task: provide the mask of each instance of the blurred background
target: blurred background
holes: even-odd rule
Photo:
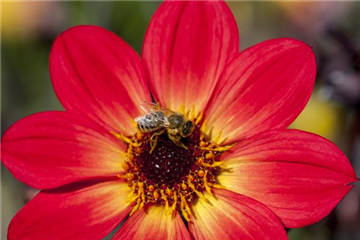
[[[322,2],[240,2],[232,1],[228,3],[237,21],[241,38],[241,50],[270,38],[291,37],[304,41],[312,46],[317,58],[318,69],[316,86],[311,99],[305,110],[291,127],[317,133],[334,142],[346,153],[353,165],[358,176],[360,176],[360,7],[360,1]],[[1,2],[1,81],[2,85],[1,98],[1,133],[19,119],[36,112],[62,109],[51,86],[48,68],[48,58],[51,45],[57,35],[62,31],[72,26],[82,24],[90,24],[102,26],[116,33],[124,39],[140,53],[144,34],[150,19],[160,2],[73,2]],[[358,182],[355,187],[328,217],[318,223],[308,227],[288,230],[289,240],[360,240],[360,186]],[[1,239],[6,239],[7,227],[11,219],[22,206],[38,192],[19,182],[2,166],[1,173]]]

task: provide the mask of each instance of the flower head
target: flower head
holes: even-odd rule
[[[354,171],[344,154],[331,142],[310,133],[285,129],[298,115],[307,103],[313,87],[316,69],[314,56],[310,47],[294,39],[276,39],[263,42],[239,53],[238,31],[233,16],[224,2],[177,2],[167,1],[162,4],[153,17],[145,37],[141,58],[120,38],[108,30],[93,26],[74,27],[60,34],[53,45],[50,58],[50,69],[52,82],[65,111],[37,113],[17,122],[2,137],[2,162],[18,179],[33,187],[44,189],[14,217],[9,227],[8,239],[101,239],[122,222],[126,220],[113,239],[232,239],[286,239],[285,228],[301,227],[318,221],[327,215],[347,193],[356,179]]]

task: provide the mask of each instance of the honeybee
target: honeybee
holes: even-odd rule
[[[155,149],[158,139],[158,137],[166,131],[170,140],[171,140],[177,145],[186,149],[188,148],[181,142],[181,139],[190,136],[194,128],[194,123],[190,120],[186,119],[186,117],[182,114],[163,107],[156,103],[148,102],[144,101],[140,103],[140,107],[145,111],[146,115],[135,118],[135,121],[140,131],[145,132],[156,132],[152,135],[150,144],[151,146],[151,152]]]

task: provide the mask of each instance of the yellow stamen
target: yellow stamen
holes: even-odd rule
[[[186,220],[186,221],[190,222],[191,220],[191,211],[188,205],[184,196],[180,193],[179,194],[181,199],[180,208],[181,211],[183,216]]]
[[[214,142],[210,142],[212,143],[205,147],[200,147],[200,149],[210,151],[214,150],[213,149],[216,145],[216,143]]]
[[[143,135],[144,134],[140,131],[137,131],[136,136],[136,138],[138,141],[142,139]]]
[[[136,195],[132,196],[132,195],[128,198],[127,198],[125,202],[128,203],[130,203],[136,201],[137,199],[141,200],[139,197],[139,195]]]
[[[205,119],[202,125],[200,131],[201,129],[201,132],[205,133],[206,127],[206,121]],[[210,137],[210,139],[211,139],[211,138]]]
[[[155,187],[152,185],[151,184],[148,188],[149,191],[152,192],[155,190]]]
[[[191,220],[189,214],[185,211],[186,210],[182,208],[181,211],[183,216],[187,222],[190,222]]]
[[[144,200],[143,202],[142,200],[138,209],[139,210],[143,208],[145,204]]]
[[[139,188],[138,189],[139,193],[138,193],[141,197],[141,199],[144,203],[145,199],[144,186],[143,182],[139,182],[138,185]]]
[[[228,151],[230,149],[237,144],[235,142],[234,144],[228,145],[221,147],[217,147],[213,149],[213,151],[222,152]]]
[[[143,208],[145,204],[146,198],[145,200],[144,183],[142,182],[138,182],[138,183],[133,185],[132,187],[132,191],[129,193],[131,194],[130,196],[135,193],[136,187],[137,185],[138,189],[138,193],[134,196],[132,198],[126,200],[126,202],[132,202],[136,201],[136,204],[131,211],[129,215],[131,216],[132,214],[138,210]],[[129,198],[129,194],[128,197]]]
[[[212,196],[213,196],[213,194],[210,187],[209,187],[207,179],[207,173],[209,172],[205,171],[205,174],[203,179],[205,188],[208,193]]]
[[[158,191],[155,190],[153,194],[155,200],[159,199],[160,197],[160,193],[159,195]]]
[[[206,144],[204,141],[200,141],[199,145],[201,149],[205,148]]]
[[[122,167],[124,171],[128,171],[130,167],[129,166],[127,162],[125,162],[121,164]]]
[[[134,183],[131,188],[131,190],[128,195],[126,201],[127,202],[132,202],[136,200],[139,196],[138,194],[135,194],[135,191],[138,183]]]
[[[197,196],[201,198],[207,202],[208,202],[210,201],[206,198],[205,197],[201,192],[197,191],[195,186],[189,181],[188,180],[188,184],[193,191],[194,191]]]
[[[227,188],[225,187],[220,184],[218,184],[208,183],[208,185],[214,188],[225,189]]]
[[[134,176],[132,173],[128,173],[124,174],[118,174],[117,177],[120,178],[128,180],[131,180],[129,181],[133,180]]]
[[[199,124],[203,117],[203,112],[201,111],[197,117],[195,123],[196,125]]]
[[[188,179],[190,182],[194,181],[194,176],[190,175],[188,175]]]
[[[218,135],[215,137],[214,142],[217,143],[218,143],[221,137],[222,133],[222,131],[220,131]]]
[[[141,200],[139,199],[138,198],[136,202],[138,202],[136,204],[132,209],[129,215],[130,216],[139,209],[140,203],[141,205]]]
[[[165,192],[168,196],[172,196],[173,195],[173,191],[171,189],[167,188],[165,191]]]
[[[212,163],[214,164],[203,163],[201,164],[205,167],[214,168],[216,167],[219,167],[223,169],[228,169],[228,165],[227,167],[224,163],[224,161],[218,161],[216,162]]]
[[[125,136],[121,133],[120,134],[115,132],[109,132],[112,134],[117,138],[122,141],[129,144],[130,145],[136,147],[140,147],[141,145],[141,143],[134,142],[129,138]]]
[[[205,155],[205,158],[208,159],[213,159],[214,161],[215,157],[215,156],[211,150],[210,152]]]
[[[197,174],[198,174],[199,177],[204,177],[205,172],[203,170],[199,170]]]
[[[173,214],[174,210],[175,211],[177,203],[177,194],[176,191],[173,195],[174,204],[173,202],[171,209],[170,214]]]
[[[165,202],[165,212],[168,212],[169,210],[169,205],[168,200],[163,190],[161,188],[160,193],[161,193],[161,197]]]
[[[195,118],[195,107],[193,104],[191,112],[191,119],[194,120]]]

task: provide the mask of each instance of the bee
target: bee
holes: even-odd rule
[[[169,126],[169,123],[164,113],[160,111],[154,111],[146,114],[146,115],[135,118],[135,121],[140,131],[145,132],[151,132],[156,131],[164,127]]]
[[[158,136],[162,135],[166,130],[170,140],[171,140],[177,145],[186,149],[188,148],[181,142],[182,138],[190,136],[194,129],[194,123],[190,120],[186,119],[186,117],[182,114],[163,107],[156,103],[148,102],[144,101],[140,103],[140,107],[145,111],[146,115],[135,118],[135,121],[140,131],[145,132],[156,132],[152,135],[150,144],[151,146],[151,153],[155,148],[158,140]]]

